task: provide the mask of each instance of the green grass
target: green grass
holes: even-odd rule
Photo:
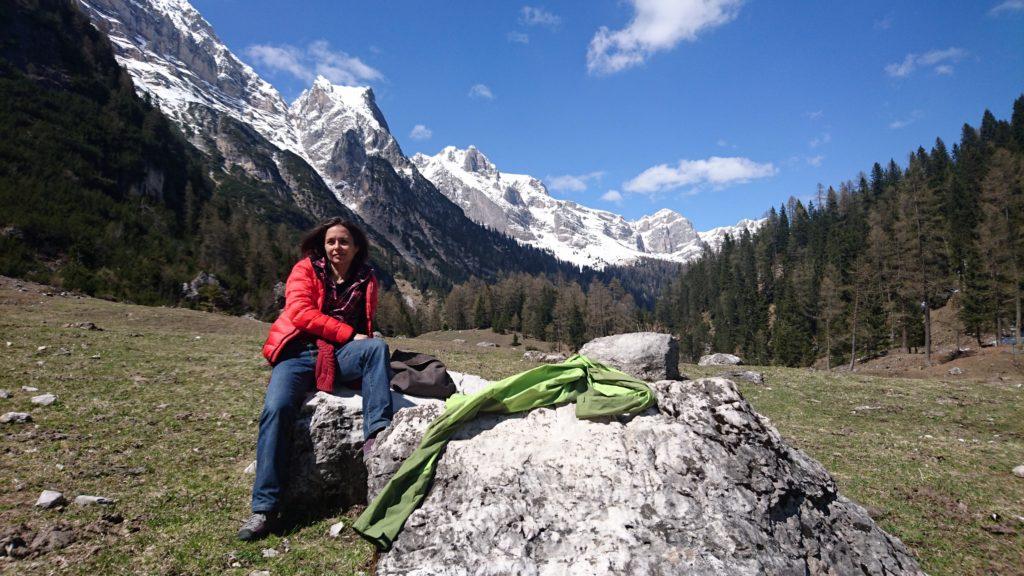
[[[358,511],[325,511],[325,517],[254,544],[237,542],[233,534],[247,513],[252,478],[242,471],[254,459],[256,424],[268,371],[258,352],[268,325],[256,321],[177,309],[143,307],[11,290],[11,281],[0,279],[0,388],[11,390],[15,398],[0,401],[0,411],[29,411],[35,423],[0,425],[0,531],[24,524],[37,530],[63,521],[78,526],[79,540],[67,548],[22,561],[0,560],[0,574],[246,574],[260,569],[276,574],[371,572],[372,550],[349,530],[338,541],[327,536],[328,526],[340,519],[353,519]],[[883,528],[905,541],[930,574],[1022,574],[1024,551],[1024,480],[1011,476],[1011,467],[1024,462],[1024,391],[1017,382],[987,383],[894,379],[766,367],[767,387],[740,384],[745,395],[791,442],[822,462],[834,474],[842,493],[873,509]],[[391,346],[438,354],[453,369],[496,379],[534,366],[520,359],[525,347],[509,348],[510,337],[469,331],[390,340]],[[63,512],[36,510],[32,505],[42,489],[59,489],[70,499],[81,493],[116,498],[114,509],[67,507]],[[106,536],[83,529],[113,510],[125,520]],[[59,395],[57,404],[45,408],[31,405],[23,384]],[[67,322],[94,321],[103,332],[62,327]],[[715,369],[682,366],[692,376],[715,374]],[[994,534],[984,529],[998,524],[1011,528],[1014,534]],[[494,350],[474,346],[482,338],[503,344]],[[264,547],[283,551],[277,558],[263,559]],[[864,404],[878,409],[853,411]]]

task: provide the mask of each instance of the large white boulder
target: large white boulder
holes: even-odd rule
[[[652,332],[637,332],[601,337],[590,341],[580,349],[579,353],[595,361],[602,363],[645,381],[654,381],[666,379],[679,379],[678,365],[679,361],[678,342],[672,335]]]
[[[578,574],[595,575],[718,574],[923,574],[900,540],[883,532],[863,508],[840,495],[832,478],[820,464],[784,442],[770,422],[753,411],[730,380],[711,378],[695,381],[663,381],[653,384],[659,405],[631,419],[577,420],[572,405],[520,414],[482,416],[460,428],[440,457],[430,492],[377,565],[377,575]],[[370,497],[377,493],[417,445],[428,424],[442,411],[438,404],[404,410],[380,437],[368,462]]]

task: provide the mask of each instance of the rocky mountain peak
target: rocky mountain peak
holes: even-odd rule
[[[365,86],[356,86],[336,85],[322,75],[318,75],[310,89],[303,91],[290,108],[292,116],[314,114],[345,114],[362,117],[370,129],[391,133],[382,113],[376,104],[372,88]]]
[[[278,147],[299,152],[297,137],[287,119],[287,105],[276,89],[243,63],[221,42],[208,22],[185,0],[80,0],[79,4],[96,26],[108,35],[114,46],[117,60],[131,75],[138,91],[151,94],[170,117],[187,126],[201,125],[202,120],[196,117],[196,107],[215,110],[251,126]]]
[[[464,153],[463,168],[468,171],[477,173],[488,174],[496,172],[495,166],[490,162],[488,158],[475,147],[471,145]]]

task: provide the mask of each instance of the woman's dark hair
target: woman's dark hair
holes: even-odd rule
[[[320,223],[304,236],[300,244],[300,250],[303,256],[316,259],[325,258],[324,245],[326,233],[329,228],[339,225],[344,226],[348,231],[354,243],[358,250],[349,269],[351,271],[358,271],[367,262],[369,246],[366,234],[360,226],[350,220],[334,217]]]

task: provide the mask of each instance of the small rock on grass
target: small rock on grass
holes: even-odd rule
[[[9,412],[0,416],[0,423],[24,423],[31,422],[32,418],[30,414],[21,412]]]
[[[495,343],[486,341],[481,341],[483,342],[479,342],[475,345],[478,347],[489,347],[493,348],[499,346]]]
[[[254,460],[244,469],[244,474],[255,474],[256,472],[257,466],[257,462],[258,461]]]
[[[9,391],[5,389],[0,389],[0,399],[8,399],[12,397],[12,393]]]
[[[948,374],[951,375],[962,375],[964,372],[962,368],[958,367],[953,367],[948,370]]]
[[[271,576],[271,575],[270,571],[266,570],[255,570],[251,572],[250,572],[248,576]]]
[[[273,548],[262,549],[262,554],[263,558],[273,558],[277,557],[280,553],[277,549]]]
[[[329,529],[329,533],[330,537],[334,538],[338,538],[344,530],[345,526],[345,521],[339,521],[331,526]]]
[[[1024,478],[1024,463],[1013,468],[1012,473],[1016,476],[1022,478]]]
[[[48,406],[53,404],[57,400],[57,396],[51,393],[47,393],[31,398],[31,403],[43,406]]]
[[[115,501],[109,498],[101,496],[85,495],[79,495],[74,499],[73,503],[80,506],[101,505],[113,505]]]
[[[24,392],[32,393],[33,392],[37,392],[39,389],[37,387],[29,386],[22,386],[21,389]]]
[[[47,509],[55,508],[66,504],[66,500],[61,492],[50,490],[44,490],[40,495],[35,504],[35,506]]]

